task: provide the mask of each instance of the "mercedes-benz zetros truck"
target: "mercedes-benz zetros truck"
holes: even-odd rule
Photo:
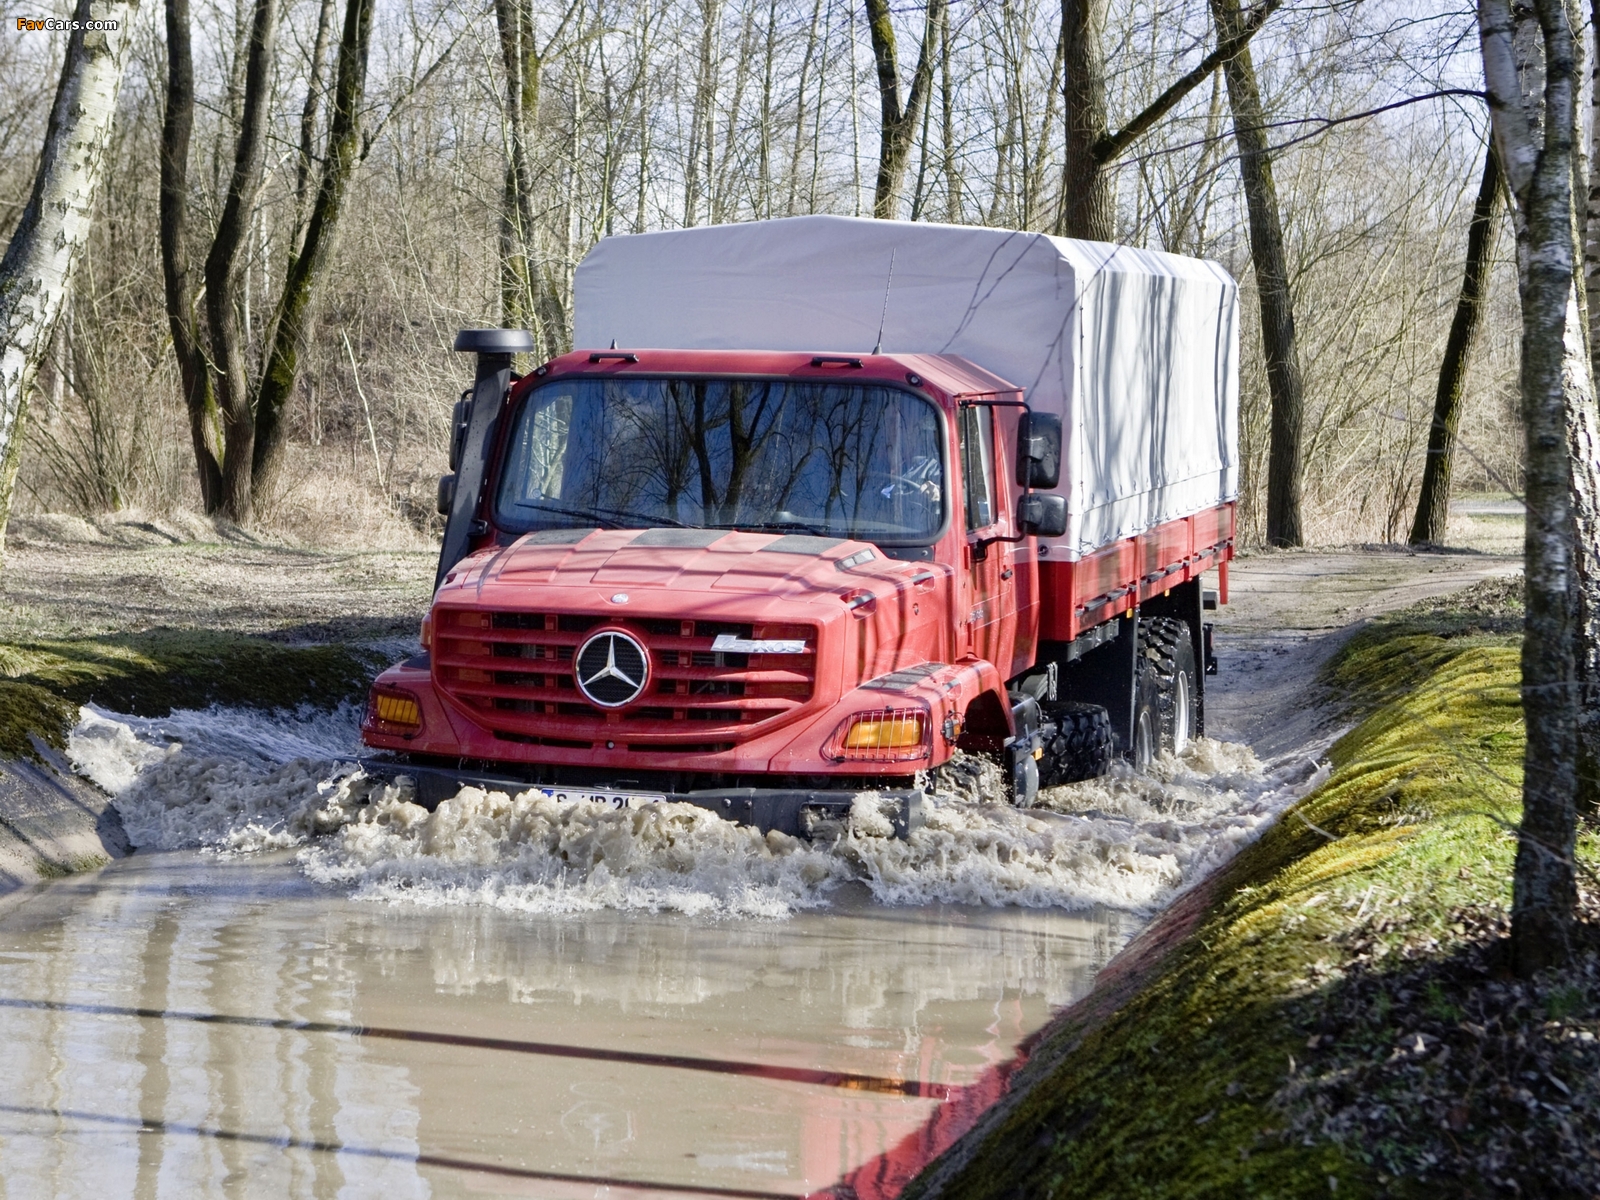
[[[386,670],[373,684],[362,732],[371,774],[411,777],[430,808],[465,784],[623,806],[685,801],[736,821],[799,835],[839,822],[859,793],[876,792],[902,835],[916,826],[925,789],[958,750],[997,758],[1016,804],[1030,804],[1040,787],[1101,775],[1119,755],[1139,766],[1204,730],[1204,675],[1215,668],[1204,610],[1226,600],[1238,477],[1238,309],[1236,284],[1217,264],[1121,246],[986,229],[828,217],[800,218],[605,238],[576,270],[574,350],[515,377],[512,357],[533,347],[520,330],[463,330],[455,349],[476,354],[476,382],[456,406],[439,508],[447,516],[435,596],[422,628],[422,653]]]

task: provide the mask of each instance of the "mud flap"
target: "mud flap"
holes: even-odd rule
[[[1030,742],[1015,744],[1005,749],[1013,802],[1018,807],[1030,807],[1037,797],[1039,789],[1039,778],[1037,764]]]
[[[1016,734],[1005,746],[1004,755],[1013,803],[1019,807],[1030,807],[1038,795],[1039,785],[1038,760],[1041,754],[1043,718],[1039,702],[1030,695],[1025,695],[1012,705],[1012,716]]]

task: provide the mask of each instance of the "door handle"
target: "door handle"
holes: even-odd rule
[[[1012,578],[1014,574],[1013,568],[1008,567],[1001,572],[1000,577],[1001,580],[1008,580]]]

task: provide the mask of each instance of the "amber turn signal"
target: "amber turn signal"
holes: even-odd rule
[[[369,706],[369,722],[377,732],[394,735],[410,736],[421,730],[422,723],[420,706],[416,698],[403,691],[386,689],[382,690],[374,689]]]
[[[843,722],[828,743],[827,754],[836,760],[879,761],[886,762],[919,760],[929,756],[928,736],[929,724],[928,714],[922,708],[876,709],[857,713]]]

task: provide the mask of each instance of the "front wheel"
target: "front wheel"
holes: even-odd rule
[[[1048,787],[1100,777],[1109,771],[1115,752],[1115,742],[1109,712],[1100,705],[1066,702],[1045,702],[1044,709],[1047,719],[1055,728],[1055,733],[1045,742],[1043,755],[1039,763],[1040,787]]]

